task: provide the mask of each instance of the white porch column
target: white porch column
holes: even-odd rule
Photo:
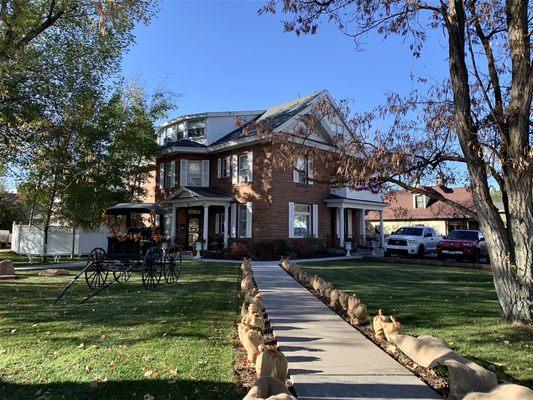
[[[379,211],[380,219],[380,238],[381,246],[379,247],[383,248],[384,240],[384,214],[383,210],[381,210]]]
[[[343,206],[339,206],[339,216],[340,214],[339,223],[339,244],[342,249],[344,247],[345,229],[344,230],[345,224],[345,210]]]
[[[177,209],[176,207],[172,207],[172,214],[171,233],[171,237],[173,242],[175,243],[176,241],[176,221]]]
[[[209,206],[205,204],[204,205],[203,224],[203,238],[204,242],[203,245],[203,249],[206,250],[208,249],[208,218],[209,214],[208,209],[209,211]]]
[[[360,227],[359,232],[360,230],[360,244],[362,245],[366,245],[366,231],[365,216],[366,210],[364,209],[360,209],[360,220],[359,218]]]
[[[224,247],[227,248],[228,246],[228,234],[229,214],[229,205],[227,205],[225,206],[224,217],[224,228],[223,235]]]

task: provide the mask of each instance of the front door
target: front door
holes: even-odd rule
[[[194,244],[198,239],[200,236],[200,217],[195,215],[189,215],[188,217],[187,230],[187,244],[189,249],[194,249]]]

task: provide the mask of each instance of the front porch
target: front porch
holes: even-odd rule
[[[371,248],[375,247],[382,248],[384,240],[383,209],[388,205],[383,200],[382,195],[368,191],[357,191],[345,188],[333,189],[334,190],[323,200],[331,211],[331,217],[332,225],[331,230],[335,245],[341,248],[346,248],[349,242],[353,247],[364,247]],[[366,220],[366,215],[368,211],[378,211],[380,218],[380,225],[376,232],[367,231]]]
[[[189,188],[182,186],[165,200],[171,210],[170,217],[170,237],[173,242],[183,245],[184,250],[193,251],[195,242],[202,241],[202,250],[207,250],[209,244],[217,243],[224,248],[228,246],[229,230],[229,212],[233,198],[227,194],[206,188]]]

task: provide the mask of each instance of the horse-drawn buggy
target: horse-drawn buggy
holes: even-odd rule
[[[80,273],[75,276],[54,302],[56,302],[62,297],[75,281],[82,277],[92,292],[84,301],[89,299],[114,283],[123,283],[129,280],[133,273],[140,273],[144,288],[148,290],[155,289],[163,280],[169,284],[177,282],[180,275],[182,263],[181,251],[167,239],[163,236],[166,210],[156,204],[148,203],[121,203],[105,210],[103,217],[111,234],[107,237],[107,250],[99,247],[92,250],[89,255],[85,266]]]

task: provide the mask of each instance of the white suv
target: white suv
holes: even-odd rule
[[[417,255],[422,257],[429,252],[435,252],[437,244],[441,241],[441,237],[437,235],[434,229],[430,227],[420,226],[406,226],[399,229],[388,237],[384,244],[384,255],[387,257],[393,254]]]

